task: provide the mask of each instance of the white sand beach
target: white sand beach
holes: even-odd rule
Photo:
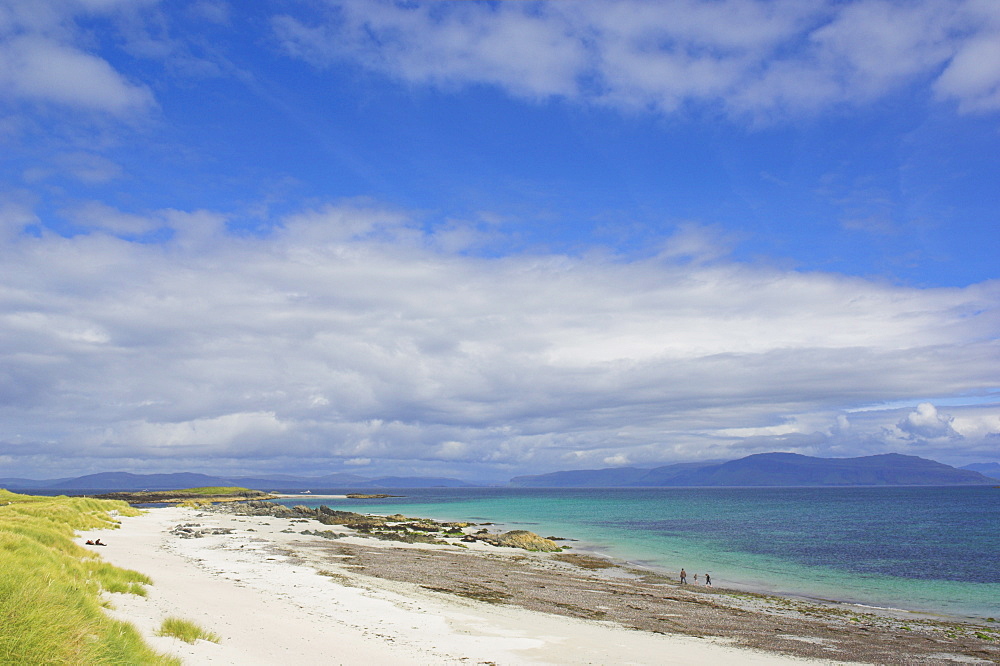
[[[820,662],[734,647],[721,640],[632,630],[609,622],[561,616],[438,593],[418,585],[356,574],[349,564],[331,566],[331,545],[322,561],[315,556],[317,544],[361,542],[385,548],[427,548],[350,536],[333,542],[299,533],[302,527],[288,519],[208,513],[184,507],[154,508],[137,518],[121,518],[121,529],[87,532],[82,538],[100,538],[108,546],[97,550],[112,564],[144,572],[154,580],[147,597],[111,593],[112,615],[133,623],[156,649],[179,656],[187,664],[366,664],[526,663],[555,664],[796,664]],[[190,620],[222,637],[218,644],[201,640],[192,645],[154,633],[168,615]],[[232,529],[232,533],[182,539],[170,530],[182,524],[197,524],[201,530]]]

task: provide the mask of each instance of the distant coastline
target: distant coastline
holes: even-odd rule
[[[768,453],[752,455],[732,461],[671,464],[650,469],[626,467],[585,470],[559,471],[536,475],[514,477],[507,485],[517,487],[789,487],[995,485],[1000,477],[1000,465],[993,463],[968,465],[961,469],[928,459],[897,454],[886,454],[853,458],[821,458],[788,453]],[[344,489],[345,493],[371,493],[389,489],[418,488],[504,487],[444,477],[366,477],[341,473],[310,477],[282,474],[260,477],[237,476],[227,477],[197,473],[141,474],[122,472],[105,472],[77,477],[42,480],[19,478],[0,478],[0,486],[17,491],[45,492],[63,491],[73,494],[94,494],[113,491],[152,491],[205,486],[239,486],[261,491],[310,492],[316,489]]]
[[[995,483],[996,479],[970,469],[960,469],[934,461],[914,456],[887,454],[850,458],[821,458],[789,453],[767,453],[748,456],[737,460],[715,463],[682,463],[649,469],[627,468],[563,471],[537,475],[516,477],[510,481],[514,487],[837,487],[985,485]]]

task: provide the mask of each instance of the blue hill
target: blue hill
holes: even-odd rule
[[[721,463],[684,463],[643,470],[632,468],[566,471],[540,475],[515,477],[510,484],[517,487],[635,487],[798,486],[985,485],[996,481],[976,471],[957,468],[927,459],[899,454],[889,454],[852,458],[819,458],[790,453],[765,453]]]
[[[994,462],[989,463],[976,463],[964,466],[961,469],[974,471],[984,475],[993,479],[1000,479],[1000,463]]]
[[[404,488],[433,487],[465,487],[474,485],[461,480],[441,477],[391,477],[371,478],[348,474],[333,474],[317,477],[304,477],[282,474],[257,477],[239,477],[219,476],[185,472],[166,474],[136,474],[124,472],[106,472],[71,478],[40,480],[17,478],[0,479],[0,487],[12,490],[57,491],[116,491],[169,490],[209,486],[238,486],[260,490],[305,490],[321,488]]]

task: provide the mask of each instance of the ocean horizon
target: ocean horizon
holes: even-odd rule
[[[1000,568],[996,564],[996,553],[1000,552],[1000,489],[992,487],[827,487],[823,488],[447,488],[391,489],[384,492],[404,496],[369,500],[314,498],[307,494],[279,501],[286,505],[327,506],[352,511],[387,515],[396,513],[442,520],[494,523],[494,529],[524,529],[569,540],[559,543],[577,550],[592,551],[675,577],[682,567],[702,585],[707,572],[718,587],[966,618],[990,618],[1000,615]],[[344,494],[349,489],[313,489],[312,494]]]

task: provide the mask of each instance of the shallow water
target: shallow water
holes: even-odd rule
[[[492,521],[510,529],[521,527],[543,534],[579,539],[576,545],[671,573],[685,567],[691,581],[694,574],[710,573],[716,585],[961,616],[1000,617],[1000,489],[990,487],[894,488],[700,488],[532,489],[495,488],[390,490],[406,497],[375,500],[294,499],[281,502],[384,514],[401,513],[444,520]]]

